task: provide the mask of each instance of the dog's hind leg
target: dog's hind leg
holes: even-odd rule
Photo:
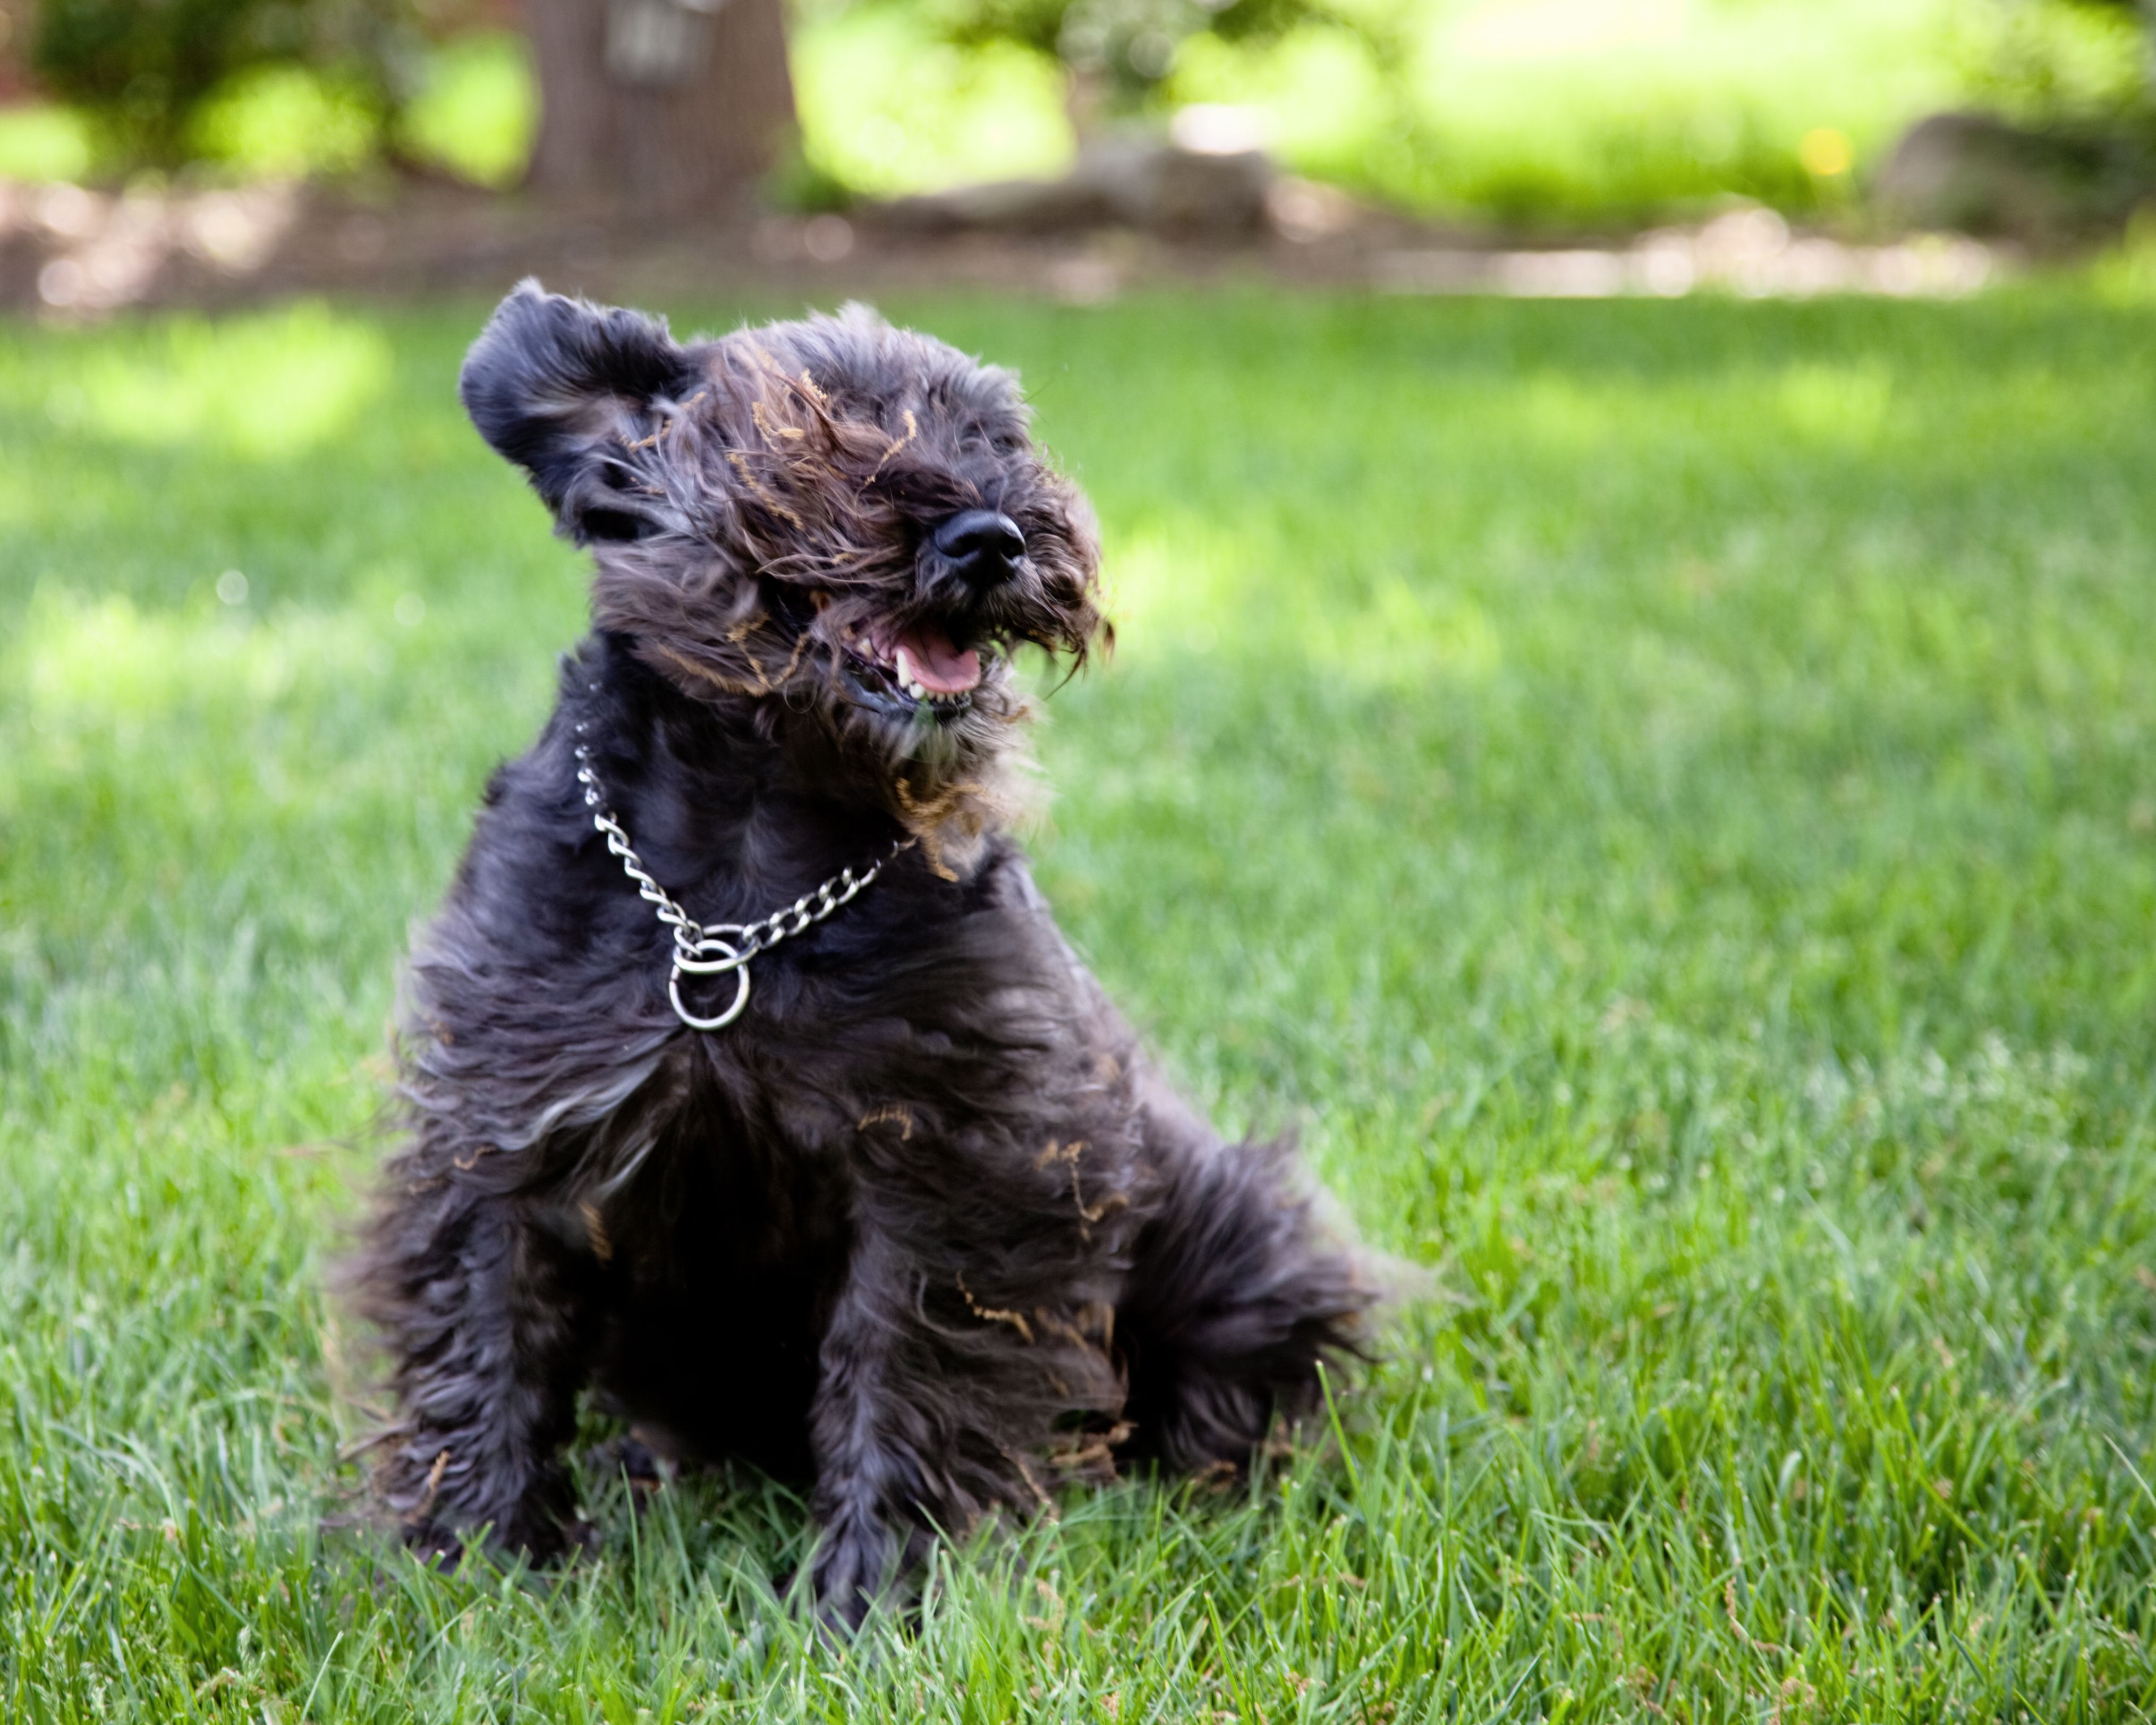
[[[575,1522],[572,1488],[560,1453],[573,1427],[575,1398],[587,1367],[594,1265],[542,1224],[527,1201],[461,1182],[454,1171],[413,1178],[414,1155],[377,1219],[357,1271],[362,1305],[380,1328],[389,1351],[398,1420],[377,1454],[377,1490],[415,1549],[453,1557],[484,1527],[493,1546],[546,1558],[584,1532]]]
[[[1130,1374],[1126,1415],[1134,1428],[1127,1452],[1182,1473],[1247,1465],[1278,1412],[1298,1418],[1318,1403],[1323,1362],[1358,1353],[1363,1317],[1378,1296],[1351,1248],[1327,1237],[1315,1209],[1317,1195],[1286,1142],[1225,1144],[1158,1086],[1147,1100],[1147,1143],[1161,1184],[1136,1246],[1132,1272],[1116,1312],[1116,1332]]]

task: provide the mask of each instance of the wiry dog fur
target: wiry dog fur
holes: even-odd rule
[[[736,1457],[814,1481],[816,1591],[826,1613],[851,1621],[939,1532],[961,1534],[998,1507],[1029,1513],[1056,1483],[1143,1457],[1177,1471],[1242,1466],[1276,1417],[1311,1407],[1325,1356],[1353,1350],[1370,1296],[1351,1250],[1325,1235],[1292,1153],[1277,1144],[1225,1144],[1172,1093],[1058,931],[1004,825],[1026,713],[1008,658],[1024,642],[1078,660],[1101,639],[1095,535],[1081,497],[1037,454],[1013,378],[860,310],[680,345],[653,320],[545,295],[527,283],[502,305],[466,362],[462,394],[485,439],[527,472],[564,532],[594,552],[593,633],[564,664],[558,705],[535,747],[495,773],[446,904],[412,957],[398,1049],[405,1125],[355,1273],[362,1306],[387,1342],[398,1419],[377,1449],[377,1491],[415,1547],[451,1555],[477,1534],[543,1558],[581,1537],[562,1455],[585,1385],[677,1457]],[[747,922],[914,839],[844,910],[755,958],[747,1012],[722,1031],[687,1030],[667,1002],[670,937],[594,829],[576,778],[578,743],[649,870],[700,920]],[[932,707],[869,662],[911,628],[984,655],[971,696]],[[937,547],[937,526],[968,510],[1000,511],[1024,546],[985,586]],[[732,998],[722,977],[696,1004]]]

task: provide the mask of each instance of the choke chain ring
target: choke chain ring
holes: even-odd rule
[[[642,897],[653,905],[659,922],[671,930],[674,948],[668,986],[669,1000],[683,1024],[703,1033],[724,1029],[746,1009],[750,993],[749,960],[784,939],[798,935],[844,906],[875,880],[886,865],[916,842],[911,836],[898,841],[886,855],[858,873],[849,866],[779,910],[754,922],[703,925],[695,921],[648,872],[621,824],[606,804],[588,743],[579,741],[573,752],[579,768],[576,776],[594,826]],[[720,975],[731,972],[737,977],[736,995],[721,1012],[701,1018],[685,1004],[680,990],[683,976]]]

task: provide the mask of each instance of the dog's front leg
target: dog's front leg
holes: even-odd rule
[[[527,1201],[465,1183],[454,1171],[410,1181],[379,1216],[360,1271],[365,1301],[390,1347],[398,1421],[377,1461],[377,1487],[411,1545],[424,1553],[457,1556],[465,1537],[487,1527],[495,1547],[546,1558],[583,1533],[574,1520],[570,1481],[559,1455],[573,1423],[574,1399],[586,1367],[591,1269],[539,1222]]]
[[[826,1620],[856,1628],[876,1597],[926,1553],[931,1522],[952,1511],[951,1491],[938,1489],[936,1407],[921,1399],[933,1392],[927,1375],[911,1358],[918,1350],[913,1269],[906,1254],[875,1231],[865,1231],[855,1241],[843,1290],[823,1339],[811,1433],[816,1469],[813,1507],[822,1532],[813,1571],[819,1607]]]

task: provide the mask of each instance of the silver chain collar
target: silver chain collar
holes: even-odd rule
[[[756,922],[703,925],[692,919],[646,870],[623,828],[605,803],[588,745],[579,742],[574,751],[584,802],[593,814],[593,825],[643,898],[654,906],[658,921],[672,930],[675,948],[667,993],[674,1009],[685,1025],[701,1032],[720,1029],[732,1023],[746,1008],[750,989],[749,961],[758,953],[829,917],[874,881],[889,862],[915,844],[911,836],[897,842],[889,854],[860,873],[848,867],[788,905]],[[737,992],[732,1002],[716,1016],[700,1019],[684,1004],[679,990],[683,975],[712,975],[730,972],[737,975]]]

